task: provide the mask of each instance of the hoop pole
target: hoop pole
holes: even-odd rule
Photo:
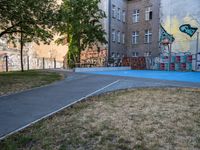
[[[172,49],[172,45],[171,42],[168,46],[169,52],[169,60],[168,64],[169,62],[168,71],[170,71],[171,59],[171,53]]]
[[[196,49],[196,56],[195,69],[197,72],[198,68],[198,56],[199,42],[199,32],[197,32],[197,36]]]

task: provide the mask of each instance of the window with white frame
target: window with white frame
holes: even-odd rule
[[[125,24],[126,20],[126,12],[127,11],[123,10],[122,15],[122,20]]]
[[[118,8],[117,17],[118,20],[121,20],[121,10],[122,9]]]
[[[114,28],[112,31],[112,41],[115,42],[116,40],[116,38],[114,37],[116,37]]]
[[[125,33],[122,33],[122,44],[125,44]]]
[[[145,20],[148,21],[152,19],[152,7],[149,7],[145,8]]]
[[[151,29],[147,29],[149,30],[145,30],[145,40],[144,38],[145,41],[143,42],[147,43],[151,43],[152,41],[152,33]]]
[[[139,40],[139,32],[138,31],[134,31],[132,34],[132,44],[138,44]]]
[[[145,57],[147,57],[151,56],[152,52],[151,54],[151,51],[146,51],[144,54]]]
[[[115,58],[115,54],[116,53],[112,52],[111,57],[114,58]]]
[[[139,10],[134,10],[133,13],[133,17],[132,15],[133,21],[133,23],[139,22],[139,14],[140,10],[138,9]]]
[[[112,5],[112,17],[115,18],[116,18],[116,6],[114,5]]]
[[[139,53],[137,52],[133,52],[132,55],[134,57],[138,57],[139,55]]]
[[[117,33],[117,42],[120,43],[121,41],[121,35],[119,30]]]

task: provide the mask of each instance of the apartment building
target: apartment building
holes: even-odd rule
[[[128,1],[128,5],[127,12],[128,12],[127,17],[127,55],[130,56],[151,56],[153,57],[158,56],[159,52],[159,26],[160,22],[159,17],[159,0],[130,0],[132,1]]]
[[[160,22],[159,17],[160,0],[111,0],[107,3],[109,3],[109,23],[108,21],[109,27],[109,34],[108,32],[109,39],[109,57],[118,57],[120,58],[124,56],[132,57],[143,56],[150,56],[154,57],[159,55],[159,26]]]
[[[108,35],[110,36],[109,41],[109,56],[112,57],[116,58],[120,58],[126,55],[127,53],[127,42],[126,38],[127,30],[127,0],[111,0],[109,3],[110,7],[109,23],[109,33]]]

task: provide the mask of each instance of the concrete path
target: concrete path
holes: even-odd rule
[[[123,77],[110,76],[85,74],[65,72],[68,77],[64,80],[51,85],[46,87],[38,88],[31,90],[7,96],[0,97],[0,139],[2,139],[7,135],[11,134],[24,128],[31,124],[36,122],[53,114],[60,110],[61,110],[76,102],[81,100],[89,96],[102,93],[121,89],[141,87],[191,87],[200,88],[200,83],[187,83],[181,82],[167,81],[148,79],[137,78]]]

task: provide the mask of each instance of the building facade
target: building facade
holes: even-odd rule
[[[129,57],[133,56],[150,56],[155,57],[159,55],[159,26],[160,22],[159,17],[159,7],[160,3],[159,0],[130,0],[129,2],[128,0],[127,17],[127,54]]]
[[[110,11],[109,20],[110,18],[109,25],[109,34],[107,35],[111,36],[109,38],[109,56],[112,57],[116,58],[120,58],[126,55],[127,51],[126,39],[127,20],[127,0],[111,0],[109,6],[110,4]]]
[[[104,11],[107,17],[101,20],[103,27],[106,33],[106,37],[108,44],[99,46],[102,51],[107,50],[107,55],[105,55],[105,62],[101,64],[97,64],[97,66],[101,66],[107,64],[111,59],[109,58],[114,58],[115,64],[119,64],[123,57],[134,57],[141,56],[150,57],[154,57],[158,56],[160,51],[159,48],[159,33],[160,17],[159,13],[160,7],[160,0],[102,0],[100,4],[99,3],[100,8]],[[88,49],[88,56],[87,52],[83,52],[84,54],[84,59],[82,63],[86,63],[90,62],[93,57],[89,57],[91,50]],[[95,56],[95,62],[97,62],[97,58]]]
[[[107,32],[108,45],[106,47],[108,50],[108,58],[122,58],[125,56],[130,57],[145,56],[150,56],[154,57],[158,56],[160,51],[159,48],[159,36],[160,14],[160,0],[106,0],[101,2],[101,5],[104,11],[106,12],[107,16],[102,22],[106,32]]]
[[[125,56],[132,57],[142,56],[147,57],[158,57],[162,51],[162,47],[160,43],[160,34],[161,26],[170,34],[172,34],[175,40],[172,44],[172,52],[175,53],[183,52],[184,53],[190,53],[194,55],[199,52],[200,38],[198,37],[198,33],[200,29],[200,9],[199,11],[200,4],[200,0],[188,0],[184,1],[180,0],[175,1],[171,0],[108,0],[103,3],[109,6],[108,9],[104,10],[108,15],[108,18],[106,23],[108,27],[107,31],[108,41],[108,45],[109,57],[121,57]],[[180,26],[186,24],[197,29],[196,33],[191,37],[185,34],[180,31]]]

